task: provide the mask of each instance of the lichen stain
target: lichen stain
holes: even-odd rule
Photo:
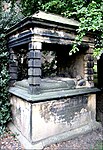
[[[67,124],[74,120],[79,120],[80,116],[81,116],[86,113],[87,113],[87,97],[85,96],[77,96],[79,97],[68,98],[59,100],[55,100],[48,102],[46,102],[40,105],[40,114],[43,119],[44,117],[45,122],[51,122],[49,121],[56,123],[65,123]]]

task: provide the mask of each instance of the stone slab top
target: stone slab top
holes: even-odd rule
[[[58,100],[62,98],[77,96],[82,95],[94,94],[95,93],[100,92],[100,90],[99,89],[94,87],[90,88],[89,87],[74,89],[55,91],[42,93],[33,95],[29,94],[27,90],[19,88],[20,87],[10,87],[9,91],[11,94],[23,99],[23,100],[27,101],[31,103],[35,103],[49,101],[54,100]]]
[[[36,26],[40,27],[39,26],[41,27],[48,28],[58,28],[56,29],[60,28],[65,29],[70,28],[68,29],[72,28],[74,30],[78,28],[79,26],[79,22],[73,19],[69,19],[65,17],[62,17],[62,16],[49,13],[41,11],[39,11],[34,14],[34,15],[26,17],[23,19],[18,23],[13,26],[6,31],[6,35],[8,36],[14,33],[18,33],[16,32],[21,31],[27,27],[32,28],[36,27]]]
[[[65,17],[63,17],[59,15],[54,14],[41,11],[38,12],[31,16],[34,18],[43,19],[44,20],[56,22],[69,25],[73,26],[77,26],[78,27],[79,26],[79,22],[73,19],[69,19]]]
[[[57,77],[53,77],[51,78],[47,78],[41,79],[41,83],[37,91],[38,93],[51,92],[56,91],[60,90],[58,91],[62,90],[69,89],[74,89],[76,86],[74,79],[70,78]],[[26,90],[28,90],[29,86],[28,80],[26,79],[21,80],[23,81],[19,81],[15,82],[15,87],[24,88]]]

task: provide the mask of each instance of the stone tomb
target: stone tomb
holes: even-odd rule
[[[18,132],[22,138],[19,139],[23,144],[26,149],[41,149],[48,145],[75,137],[80,134],[86,133],[90,131],[99,127],[99,123],[97,123],[95,118],[96,112],[96,94],[99,90],[94,87],[93,78],[93,56],[92,56],[94,45],[94,39],[92,34],[88,33],[83,39],[82,43],[79,47],[80,51],[73,55],[69,57],[69,53],[75,38],[76,34],[76,30],[80,24],[76,21],[71,19],[67,19],[60,16],[55,15],[46,13],[40,11],[32,16],[24,19],[20,22],[12,27],[7,31],[7,35],[8,45],[10,56],[9,70],[11,78],[10,79],[10,87],[9,91],[11,95],[10,99],[12,106],[12,114],[13,118],[12,123],[10,126],[11,130]],[[56,57],[57,65],[56,76],[48,77],[44,79],[42,75],[41,60],[41,55],[42,51],[47,49],[51,50],[56,52]]]

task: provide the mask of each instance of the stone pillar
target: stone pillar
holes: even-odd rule
[[[40,51],[42,47],[42,43],[40,42],[32,42],[30,43],[29,44],[28,62],[28,77],[29,89],[29,93],[32,94],[37,94],[39,90],[41,79],[41,53]]]
[[[13,84],[17,79],[18,72],[17,71],[18,65],[17,56],[14,50],[11,48],[9,52],[10,52],[10,56],[9,54],[10,57],[9,62],[9,66],[10,80],[10,86],[14,85]]]
[[[93,87],[94,86],[93,75],[93,68],[94,64],[93,51],[94,46],[95,45],[91,44],[90,43],[89,48],[86,52],[86,53],[84,57],[84,77],[86,81],[86,86]]]

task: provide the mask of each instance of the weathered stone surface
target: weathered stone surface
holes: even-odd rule
[[[9,65],[9,67],[16,67],[17,66],[17,62],[10,62]]]
[[[88,68],[87,72],[90,76],[91,75],[94,73],[93,68]]]
[[[75,89],[76,85],[74,79],[69,78],[65,78],[59,77],[60,78],[56,78],[48,79],[50,78],[41,79],[40,89],[39,89],[41,93],[43,92],[47,92],[52,91],[50,92],[55,91],[59,91],[64,90]],[[29,85],[29,84],[33,85],[32,81],[34,80],[32,76],[30,76],[29,80],[30,81],[26,80],[19,81],[15,83],[15,87],[19,86],[20,88],[25,87],[23,88],[28,89]],[[35,77],[36,78],[36,75]]]
[[[88,81],[93,81],[93,76],[88,75],[87,78]]]
[[[28,71],[28,75],[31,76],[41,76],[41,69],[39,68],[29,68]]]
[[[15,83],[17,79],[10,79],[9,86],[14,86]]]
[[[12,80],[17,79],[17,73],[15,72],[14,72],[10,73],[11,80],[12,79],[14,79]]]
[[[94,59],[94,57],[90,54],[88,54],[84,56],[84,60],[87,61],[93,61]]]
[[[40,50],[42,47],[42,43],[40,42],[32,42],[30,43],[29,44],[29,50],[34,49],[32,50],[36,49],[34,50]]]
[[[84,71],[85,74],[92,75],[94,73],[93,68],[85,68]]]
[[[17,73],[17,69],[18,70],[16,66],[14,67],[10,67],[9,70],[10,73]]]
[[[74,89],[70,89],[62,90],[64,89],[60,90],[62,89],[57,90],[55,89],[51,91],[51,88],[50,90],[46,90],[42,92],[37,95],[33,94],[35,95],[32,95],[28,94],[27,88],[18,86],[14,86],[16,87],[10,87],[9,92],[12,94],[18,96],[16,97],[21,97],[21,99],[24,99],[29,102],[33,103],[36,102],[34,103],[40,102],[44,102],[45,100],[50,101],[52,100],[50,99],[59,99],[65,97],[65,98],[67,97],[71,97],[75,96],[84,95],[95,93],[100,92],[100,90],[96,88],[92,87],[91,89],[90,87],[86,88],[88,87],[84,88],[86,87],[80,88],[81,87]]]
[[[40,88],[39,84],[35,84],[35,85],[32,84],[28,86],[28,93],[32,95],[36,94],[34,95],[36,95],[40,93]]]
[[[58,134],[65,132],[69,130],[72,130],[79,127],[84,125],[88,123],[91,119],[91,114],[87,108],[86,109],[87,103],[87,98],[85,97],[76,97],[72,98],[64,99],[58,101],[54,101],[42,103],[41,104],[33,105],[33,113],[32,120],[33,118],[32,127],[32,140],[35,141],[35,140],[37,141],[40,139],[46,138],[53,135]],[[38,122],[35,122],[35,120],[38,120]],[[36,131],[39,134],[35,134]],[[38,124],[39,121],[40,127]],[[44,127],[45,125],[45,129]],[[49,134],[48,132],[49,130]]]
[[[32,59],[33,58],[41,58],[41,52],[38,50],[31,50],[28,54],[28,58]]]
[[[41,78],[39,77],[34,77],[32,76],[28,78],[28,81],[29,85],[39,85],[41,81]]]
[[[91,49],[91,47],[86,51],[87,55],[89,52],[89,54],[93,54],[93,51],[94,45]],[[89,43],[89,45],[90,45],[90,44]]]
[[[82,79],[78,81],[77,84],[79,86],[85,86],[86,84],[86,80],[84,79]]]
[[[12,95],[11,99],[13,118],[13,122],[18,129],[19,130],[20,130],[23,135],[24,136],[31,142],[35,143],[41,141],[39,140],[44,140],[47,138],[53,137],[57,135],[60,135],[69,131],[74,131],[75,129],[78,130],[78,128],[81,128],[86,125],[92,123],[90,122],[95,121],[95,109],[96,105],[95,98],[96,100],[95,94],[89,94],[91,95],[79,96],[78,96],[70,98],[62,98],[58,100],[54,99],[56,100],[47,101],[40,103],[29,103],[22,99]],[[73,134],[75,135],[75,131]]]
[[[64,51],[62,49],[58,51],[57,52],[57,69],[59,74],[66,74],[66,73],[70,75],[72,78],[76,78],[77,75],[81,75],[83,78],[84,74],[84,69],[83,71],[84,66],[83,61],[84,63],[84,55],[81,51],[75,55],[69,56],[68,51],[65,50],[65,54]]]
[[[13,98],[12,96],[10,100],[12,107],[11,106],[12,112],[12,114],[13,120],[12,120],[16,127],[21,131],[25,138],[26,137],[29,141],[30,139],[30,129],[31,131],[30,127],[31,129],[30,122],[31,108],[31,104],[25,101],[24,101],[17,97],[13,96]]]
[[[94,62],[93,61],[89,61],[88,63],[87,61],[87,67],[89,68],[93,68],[94,64]]]
[[[39,59],[30,59],[28,62],[28,67],[41,67],[41,60]]]
[[[46,20],[54,22],[62,23],[68,25],[66,24],[74,26],[79,26],[79,22],[75,20],[71,19],[68,19],[58,15],[55,15],[51,13],[46,13],[42,11],[39,11],[39,12],[32,15],[33,18],[38,18],[44,20]]]
[[[91,94],[90,96],[89,94],[88,101],[88,107],[90,111],[91,109],[91,116],[92,120],[96,120],[96,94]]]

